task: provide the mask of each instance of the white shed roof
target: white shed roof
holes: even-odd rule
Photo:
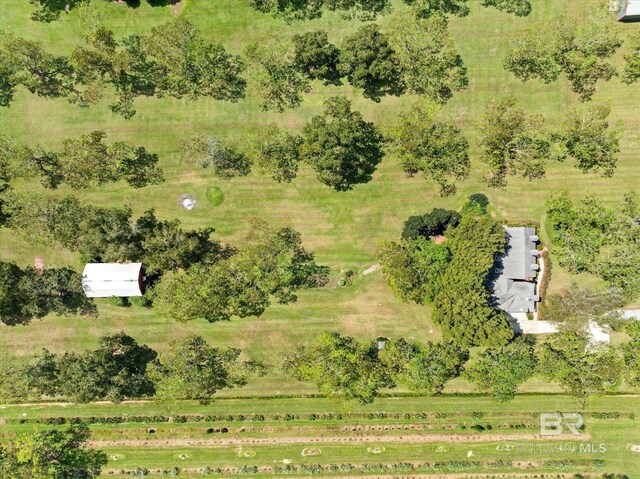
[[[121,297],[142,296],[143,292],[140,280],[140,276],[142,268],[142,263],[89,263],[84,268],[82,280],[83,289],[87,297]]]
[[[618,19],[621,21],[636,21],[640,20],[640,0],[626,0],[621,3],[621,8]]]

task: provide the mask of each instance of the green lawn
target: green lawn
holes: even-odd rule
[[[161,218],[178,218],[188,227],[214,226],[221,241],[241,242],[249,217],[261,217],[276,225],[290,225],[302,233],[305,245],[316,253],[318,261],[332,267],[332,281],[325,289],[302,293],[297,304],[271,307],[261,318],[236,319],[219,325],[200,322],[182,324],[140,308],[117,309],[100,300],[100,318],[48,318],[22,327],[0,327],[0,350],[27,353],[47,347],[57,352],[94,346],[99,335],[122,330],[160,350],[170,339],[193,333],[204,335],[214,345],[242,347],[252,358],[268,360],[328,329],[367,338],[379,336],[403,336],[418,340],[437,338],[439,333],[430,321],[428,308],[404,304],[394,297],[378,272],[366,277],[358,275],[353,285],[344,289],[336,285],[341,270],[350,269],[360,273],[376,262],[375,251],[378,239],[398,237],[404,220],[411,214],[424,213],[435,207],[459,208],[469,194],[483,190],[490,198],[496,215],[513,220],[543,221],[545,197],[563,187],[579,197],[591,192],[613,202],[640,185],[638,91],[615,79],[602,87],[594,99],[612,102],[614,118],[622,122],[624,130],[619,165],[612,179],[582,174],[570,164],[551,164],[546,179],[533,183],[513,179],[505,190],[487,191],[480,180],[481,173],[476,146],[472,147],[473,177],[460,185],[456,197],[440,198],[435,185],[420,178],[405,178],[394,157],[386,157],[369,184],[357,186],[353,191],[338,193],[320,184],[306,165],[292,184],[280,185],[254,171],[248,178],[221,181],[182,164],[180,144],[195,128],[238,141],[254,128],[272,121],[298,131],[309,117],[318,112],[325,97],[336,94],[348,95],[363,114],[384,127],[413,102],[413,97],[386,98],[377,104],[362,98],[361,92],[348,87],[325,87],[316,82],[299,109],[278,114],[261,111],[258,100],[250,97],[236,104],[206,100],[144,99],[136,100],[137,116],[127,121],[110,113],[107,99],[85,110],[65,102],[39,99],[21,89],[11,107],[0,110],[1,131],[26,143],[59,148],[63,139],[103,128],[113,140],[126,140],[158,153],[167,181],[161,185],[134,190],[124,184],[75,193],[85,201],[102,205],[131,205],[136,213],[153,207]],[[579,13],[585,2],[578,0],[547,0],[535,2],[533,15],[523,19],[481,7],[478,0],[471,0],[472,13],[468,17],[451,21],[451,30],[468,70],[469,89],[455,95],[446,110],[474,144],[474,123],[488,99],[505,94],[515,94],[531,112],[543,113],[553,126],[575,99],[563,81],[548,85],[519,82],[500,65],[506,41],[537,21],[548,21],[566,12]],[[328,13],[322,19],[291,25],[251,10],[248,0],[188,0],[182,15],[199,26],[207,38],[221,42],[231,51],[240,53],[248,42],[265,40],[269,35],[288,36],[304,30],[328,29],[330,40],[338,43],[360,24]],[[0,26],[25,37],[40,39],[50,51],[68,55],[73,46],[83,41],[76,11],[49,25],[30,21],[31,5],[25,0],[15,0],[3,5]],[[98,1],[106,24],[119,35],[146,31],[172,17],[169,7],[150,8],[144,0],[138,9]],[[81,269],[80,260],[71,253],[28,242],[8,230],[0,230],[0,258],[30,265],[38,254],[51,266],[70,265]],[[235,394],[312,392],[310,387],[270,376]],[[199,205],[189,213],[177,205],[180,194],[193,194]],[[210,187],[219,187],[225,200],[216,207],[206,201]],[[569,276],[554,265],[553,288],[569,282]],[[526,390],[549,389],[547,384],[532,380]],[[459,380],[453,386],[465,391],[470,387]],[[627,33],[638,25],[619,25]],[[55,195],[73,193],[63,187]],[[24,188],[39,189],[38,185],[24,184]]]

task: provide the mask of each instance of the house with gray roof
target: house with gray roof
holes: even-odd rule
[[[536,294],[536,279],[539,269],[537,243],[539,239],[536,235],[536,229],[532,227],[517,227],[503,226],[507,239],[506,251],[497,258],[489,277],[494,304],[507,313],[532,313],[536,311],[537,303],[540,299]]]

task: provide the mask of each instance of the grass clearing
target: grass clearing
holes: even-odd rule
[[[362,338],[403,336],[420,341],[439,338],[439,331],[430,321],[428,308],[405,304],[394,297],[379,271],[363,277],[361,273],[375,263],[376,240],[397,238],[408,215],[425,213],[434,207],[459,208],[468,194],[480,191],[487,193],[496,214],[512,220],[544,221],[544,200],[550,192],[564,187],[581,198],[589,191],[613,203],[640,184],[640,170],[636,164],[640,153],[640,117],[631,96],[636,90],[615,79],[600,86],[594,101],[611,101],[614,118],[623,125],[622,151],[616,173],[611,180],[581,173],[569,164],[550,164],[546,178],[536,182],[512,179],[507,189],[486,191],[480,179],[474,124],[489,98],[505,94],[515,94],[529,112],[543,113],[552,127],[575,100],[564,80],[546,86],[533,81],[524,85],[501,67],[506,41],[537,22],[549,20],[565,13],[580,12],[584,2],[576,0],[536,1],[531,17],[519,18],[479,6],[479,0],[471,0],[471,15],[450,21],[452,34],[468,69],[469,89],[456,95],[445,109],[470,139],[473,170],[471,179],[461,184],[457,196],[441,199],[434,185],[420,178],[406,178],[393,157],[385,157],[372,181],[343,194],[321,185],[310,168],[302,165],[298,178],[290,184],[278,184],[257,172],[218,184],[225,201],[210,203],[212,177],[183,163],[180,145],[195,129],[239,141],[256,127],[273,122],[297,131],[320,107],[326,97],[337,94],[347,95],[364,115],[384,127],[413,102],[413,97],[387,98],[374,104],[350,86],[326,87],[316,81],[300,108],[280,114],[261,111],[258,100],[250,97],[235,104],[210,100],[140,99],[135,103],[139,114],[127,121],[109,112],[106,100],[84,110],[60,100],[42,100],[21,89],[11,107],[0,110],[0,122],[5,133],[27,143],[59,148],[63,139],[103,128],[112,140],[126,140],[158,154],[167,179],[165,184],[134,190],[123,184],[76,192],[62,187],[55,195],[77,194],[83,201],[100,205],[131,205],[137,215],[153,207],[161,219],[179,218],[187,228],[215,227],[217,238],[233,243],[241,242],[250,217],[261,217],[276,226],[289,225],[301,232],[305,246],[316,253],[318,262],[332,267],[332,280],[325,289],[300,293],[299,302],[288,306],[273,305],[261,318],[249,318],[214,324],[199,322],[181,324],[142,308],[118,308],[99,300],[100,318],[47,318],[22,327],[0,327],[0,350],[26,354],[46,347],[57,352],[95,347],[98,336],[124,330],[140,341],[162,351],[171,339],[195,333],[204,336],[212,345],[240,347],[250,358],[275,362],[280,353],[325,331],[337,331]],[[301,31],[327,29],[331,41],[338,43],[361,24],[357,21],[347,21],[332,13],[313,21],[291,25],[252,10],[249,0],[191,0],[183,2],[181,16],[197,24],[208,39],[222,42],[227,49],[238,54],[251,41],[263,41],[274,32],[287,38]],[[15,1],[4,7],[0,26],[18,35],[41,39],[52,52],[68,53],[83,40],[77,10],[50,25],[30,21],[31,4]],[[94,2],[104,12],[103,22],[119,36],[135,32],[144,33],[172,17],[171,7],[151,7],[143,1],[138,9],[107,2]],[[0,257],[27,266],[39,255],[48,266],[70,265],[80,270],[80,259],[69,252],[30,242],[5,229],[0,231]],[[310,386],[270,375],[233,394],[297,394],[314,392]],[[567,283],[571,278],[555,264],[551,290]],[[176,200],[185,193],[200,201],[193,211],[183,210]],[[337,287],[341,269],[357,272],[352,286]],[[553,386],[533,380],[524,389],[556,391]],[[468,392],[469,385],[460,380],[449,387]],[[627,35],[635,25],[619,25],[622,34]],[[26,184],[19,187],[39,189],[38,185]],[[395,9],[405,8],[396,0]],[[595,282],[586,276],[580,281]],[[388,16],[379,21],[385,26]]]

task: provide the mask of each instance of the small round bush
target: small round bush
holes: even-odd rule
[[[224,199],[224,193],[219,187],[215,186],[209,186],[206,190],[206,194],[205,194],[207,202],[210,206],[214,207],[218,206],[223,203]]]

